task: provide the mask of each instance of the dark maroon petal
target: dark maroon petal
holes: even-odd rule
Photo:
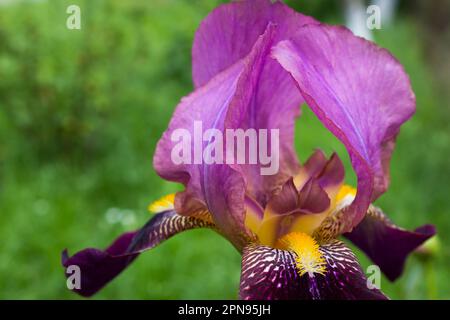
[[[295,268],[295,255],[289,251],[275,249],[265,246],[255,245],[251,245],[244,248],[242,262],[242,266],[239,297],[244,300],[280,300],[309,299],[308,289],[305,285],[305,281],[301,281],[300,277]]]
[[[141,252],[152,248],[179,232],[195,228],[206,227],[213,227],[212,223],[202,218],[187,217],[176,214],[175,211],[167,211],[155,215],[140,231],[125,233],[115,240],[114,243],[105,250],[90,248],[83,250],[70,257],[65,249],[62,254],[62,264],[66,268],[72,265],[78,266],[80,269],[81,288],[72,290],[83,296],[88,297],[94,294],[110,281],[122,272]],[[70,273],[65,275],[69,277]]]
[[[282,215],[291,213],[300,209],[299,193],[295,186],[292,177],[282,186],[281,190],[272,197],[270,199],[267,205],[267,209],[273,214]]]
[[[298,189],[301,189],[308,181],[311,177],[317,179],[319,185],[328,193],[332,190],[339,189],[339,186],[343,183],[345,175],[345,169],[343,164],[339,157],[336,153],[333,153],[329,160],[328,160],[323,152],[318,148],[302,166],[294,178],[294,182]]]
[[[363,221],[350,233],[344,235],[368,255],[376,265],[377,264],[389,280],[393,281],[399,277],[403,270],[405,262],[409,254],[436,233],[435,227],[431,225],[425,225],[418,228],[414,231],[409,231],[398,227],[391,222],[380,209],[371,205]]]
[[[328,187],[338,186],[342,184],[344,180],[345,176],[345,169],[343,164],[341,160],[337,154],[334,152],[328,161],[323,168],[318,177],[318,181],[320,186],[325,189],[330,188]]]
[[[293,178],[291,178],[282,186],[281,190],[270,199],[267,206],[268,211],[272,214],[281,215],[296,213],[308,214],[309,213],[320,213],[325,211],[330,205],[330,200],[327,194],[319,184],[317,179],[312,178],[304,185],[300,191],[298,191],[294,183]]]
[[[369,289],[367,283],[367,279],[356,257],[352,251],[345,246],[343,242],[337,240],[333,240],[326,244],[320,246],[320,250],[323,254],[327,262],[327,270],[325,276],[318,275],[314,277],[315,286],[319,294],[314,294],[314,299],[349,300],[384,300],[388,298],[379,290],[375,288]]]
[[[319,248],[327,260],[326,275],[316,274],[311,278],[307,273],[300,277],[295,266],[295,254],[289,251],[270,248],[265,246],[251,245],[245,248],[243,255],[239,298],[246,300],[291,300],[295,299],[314,300],[318,299],[331,300],[341,300],[345,299],[356,300],[387,299],[378,289],[368,289],[367,281],[353,253],[339,241],[335,240]]]
[[[106,284],[119,274],[123,270],[138,256],[136,255],[123,256],[128,248],[137,232],[130,232],[122,235],[109,247],[104,251],[92,248],[85,249],[70,257],[66,249],[62,254],[62,264],[66,269],[71,266],[78,266],[81,272],[80,277],[81,285],[80,289],[75,288],[72,290],[86,298],[94,294]],[[68,278],[71,275],[66,273]]]
[[[319,213],[323,212],[328,208],[330,204],[330,200],[327,194],[316,179],[312,178],[302,188],[299,193],[299,201],[303,212],[310,213]]]
[[[303,165],[302,167],[305,169],[309,176],[314,177],[316,177],[323,169],[327,162],[327,160],[326,156],[322,150],[318,149],[314,151],[314,152],[307,160]]]
[[[271,53],[286,70],[290,72],[308,105],[328,129],[343,142],[349,153],[352,164],[358,178],[358,191],[354,201],[347,211],[344,227],[348,232],[362,220],[370,203],[386,190],[389,182],[389,161],[400,126],[411,117],[415,110],[415,99],[408,76],[399,62],[387,51],[378,47],[374,43],[355,36],[347,28],[333,26],[309,24],[300,28],[290,40],[279,42]]]

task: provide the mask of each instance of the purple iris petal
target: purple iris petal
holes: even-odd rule
[[[290,37],[297,29],[306,24],[318,22],[313,19],[295,11],[279,1],[260,0],[238,1],[222,5],[211,12],[202,22],[195,36],[192,53],[193,80],[196,87],[203,86],[215,76],[249,54],[257,40],[265,31],[268,24],[277,25],[272,40],[273,45],[279,41]],[[298,170],[298,162],[296,153],[293,148],[294,120],[300,115],[299,105],[304,101],[287,72],[273,59],[267,56],[257,80],[257,89],[252,93],[251,102],[243,104],[229,113],[226,123],[226,128],[278,129],[280,134],[280,148],[279,152],[280,162],[279,174],[271,176],[261,176],[258,166],[246,165],[239,168],[246,181],[247,190],[263,207],[267,200],[267,195],[277,188]]]
[[[425,225],[418,228],[413,231],[408,231],[394,225],[383,213],[379,208],[371,206],[363,221],[350,233],[344,235],[366,253],[380,268],[391,282],[398,278],[402,273],[406,259],[410,253],[431,237],[436,233],[435,227],[431,225]]]
[[[335,241],[322,245],[320,249],[327,262],[325,275],[316,274],[312,277],[306,274],[300,277],[295,266],[295,254],[289,251],[276,249],[264,246],[252,245],[245,248],[243,256],[240,289],[240,298],[247,300],[284,300],[299,299],[306,300],[317,299],[340,300],[344,299],[355,300],[387,299],[378,289],[368,287],[366,278],[354,254],[339,241]]]
[[[83,296],[88,297],[94,294],[123,271],[141,252],[152,248],[179,232],[195,228],[206,227],[213,227],[213,224],[201,218],[187,217],[181,216],[172,211],[167,211],[155,215],[140,231],[126,233],[120,236],[107,249],[103,250],[91,248],[85,249],[70,257],[65,249],[62,254],[62,264],[66,268],[72,265],[79,266],[81,273],[81,288],[72,290]]]
[[[274,25],[269,24],[264,34],[259,38],[249,55],[211,80],[208,84],[198,89],[189,96],[183,99],[176,109],[168,128],[159,142],[155,153],[154,162],[155,169],[163,178],[185,184],[187,193],[203,201],[211,213],[217,225],[238,248],[242,245],[236,235],[245,229],[243,224],[245,187],[244,178],[238,168],[232,168],[226,164],[174,164],[171,159],[171,152],[174,144],[170,137],[176,129],[186,129],[195,137],[194,121],[202,121],[203,130],[211,128],[217,129],[224,133],[226,119],[232,110],[245,108],[251,101],[253,92],[255,92],[259,75],[265,58],[268,54],[275,29]],[[185,213],[183,205],[178,202],[177,212]]]
[[[355,200],[348,211],[348,217],[344,227],[348,232],[361,221],[370,203],[386,190],[389,180],[388,166],[395,138],[402,123],[411,117],[415,110],[415,99],[408,77],[399,63],[385,50],[368,41],[355,36],[346,28],[323,25],[308,25],[303,27],[288,41],[283,41],[277,44],[272,53],[274,57],[295,79],[303,96],[311,108],[328,129],[342,141],[348,150],[352,164],[358,177],[358,192]]]
[[[91,296],[119,274],[137,257],[137,254],[131,255],[124,255],[137,232],[130,232],[122,235],[113,242],[105,251],[92,248],[85,249],[77,253],[70,258],[66,249],[62,254],[62,263],[65,268],[75,265],[79,267],[81,272],[81,278],[80,276],[81,286],[80,290],[76,288],[72,290],[85,297]],[[70,276],[70,274],[65,275]]]
[[[234,64],[249,54],[258,38],[265,32],[268,23],[277,24],[277,31],[274,39],[275,43],[289,38],[297,29],[306,24],[317,23],[314,19],[297,12],[279,1],[263,0],[252,0],[250,1],[236,1],[218,6],[202,21],[195,35],[192,51],[192,64],[193,80],[196,87],[201,87],[218,74]]]
[[[186,213],[186,205],[193,197],[198,202],[205,204],[205,198],[202,190],[200,174],[200,166],[192,164],[175,164],[171,159],[171,153],[175,144],[171,139],[171,136],[176,129],[187,129],[193,138],[194,126],[194,121],[201,120],[205,130],[212,127],[223,106],[228,106],[236,91],[237,80],[243,71],[245,64],[241,61],[216,77],[205,86],[197,90],[181,100],[174,113],[167,129],[164,133],[157,146],[153,161],[155,169],[160,176],[167,180],[183,183],[186,187],[185,196],[177,195],[176,204],[177,212]],[[191,154],[191,162],[195,161]]]

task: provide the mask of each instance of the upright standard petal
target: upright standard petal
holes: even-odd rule
[[[201,87],[218,74],[231,66],[249,54],[258,38],[265,32],[268,23],[277,24],[277,30],[274,41],[276,42],[287,39],[299,28],[306,24],[319,23],[312,18],[295,11],[280,1],[262,0],[240,0],[218,6],[202,21],[195,35],[192,50],[192,64],[193,80],[196,87]]]
[[[377,264],[390,281],[394,281],[400,276],[403,270],[405,262],[409,254],[436,233],[435,227],[431,225],[425,225],[418,228],[413,231],[409,231],[396,226],[388,219],[380,209],[371,205],[364,219],[352,232],[344,235],[369,256],[373,262]]]
[[[319,247],[326,261],[326,270],[324,274],[304,275],[300,276],[296,267],[296,256],[294,252],[256,245],[251,245],[245,248],[243,256],[239,298],[246,300],[292,300],[296,299],[307,300],[341,300],[345,299],[354,300],[387,299],[377,288],[368,288],[367,280],[354,254],[339,241],[335,240]]]
[[[221,71],[225,70],[249,54],[260,35],[264,33],[268,24],[276,25],[272,40],[273,44],[281,40],[289,38],[298,29],[302,26],[309,23],[318,23],[313,19],[295,11],[280,1],[260,0],[244,0],[222,5],[213,11],[203,20],[196,33],[192,49],[193,79],[196,87],[203,86]],[[294,126],[294,119],[300,115],[299,107],[303,100],[289,74],[273,59],[267,57],[257,80],[258,84],[257,88],[252,94],[250,103],[234,110],[228,117],[226,128],[259,129],[275,129],[279,131],[279,167],[276,174],[262,176],[259,171],[260,166],[248,165],[242,171],[246,180],[246,186],[249,192],[260,204],[264,206],[268,196],[298,170],[298,162],[296,153],[293,148]]]
[[[85,249],[70,257],[66,249],[62,254],[62,263],[66,270],[71,266],[76,266],[80,268],[81,274],[81,287],[72,290],[83,296],[88,297],[94,294],[123,271],[140,253],[156,246],[165,240],[180,232],[191,229],[204,227],[215,228],[208,214],[204,212],[198,213],[197,217],[187,217],[178,215],[174,210],[157,214],[141,229],[135,232],[126,233],[117,238],[106,250],[102,250],[91,248]],[[66,272],[68,278],[71,275]]]
[[[312,110],[330,131],[343,142],[347,149],[358,178],[358,194],[347,212],[347,221],[343,225],[345,231],[349,231],[362,220],[370,203],[387,189],[389,178],[389,163],[395,139],[401,125],[412,116],[415,110],[415,99],[408,77],[399,63],[385,50],[378,47],[373,43],[355,36],[346,28],[323,25],[308,25],[301,28],[291,40],[281,42],[274,48],[272,55],[294,78],[303,96]]]

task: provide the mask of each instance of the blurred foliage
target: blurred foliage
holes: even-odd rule
[[[312,16],[321,21],[331,21],[342,20],[341,15],[337,14],[342,8],[345,3],[344,1],[326,0],[317,1],[311,0],[288,0],[284,2],[286,2],[289,6],[302,13],[306,15]]]
[[[61,250],[67,246],[71,253],[88,246],[104,247],[121,232],[137,228],[150,218],[145,209],[149,201],[180,188],[157,177],[151,165],[152,153],[179,99],[191,91],[190,48],[195,30],[202,18],[221,1],[143,0],[130,1],[112,0],[47,1],[23,1],[0,7],[0,175],[0,209],[2,216],[0,227],[0,298],[78,298],[67,290],[59,259]],[[394,25],[375,33],[376,40],[395,54],[410,74],[418,103],[417,115],[402,128],[392,162],[392,186],[378,202],[398,224],[411,229],[428,222],[436,224],[441,236],[440,254],[426,261],[415,257],[409,259],[404,277],[392,285],[383,278],[382,289],[394,299],[450,298],[450,267],[448,207],[450,145],[448,103],[436,89],[436,84],[423,55],[423,44],[417,36],[419,26],[408,16],[402,16]],[[223,239],[207,229],[181,234],[141,257],[125,272],[98,294],[96,298],[227,298],[236,299],[240,269],[240,255]],[[349,182],[354,180],[344,148],[305,107],[303,117],[298,123],[296,146],[303,161],[315,147],[320,147],[329,153],[335,149],[346,161]],[[339,8],[335,1],[287,1],[298,9],[328,22],[340,21]],[[78,4],[82,9],[82,30],[66,29],[66,9],[69,4]],[[364,267],[370,263],[363,255],[359,254]]]
[[[26,1],[2,9],[0,27],[0,67],[3,73],[0,87],[2,123],[11,126],[4,131],[15,136],[8,140],[14,145],[7,145],[2,157],[18,155],[38,155],[40,160],[48,160],[63,157],[70,159],[77,157],[94,160],[117,144],[110,131],[116,131],[114,117],[123,117],[118,112],[132,108],[136,111],[143,107],[150,111],[158,98],[151,93],[161,90],[172,90],[172,86],[186,87],[190,85],[190,54],[179,54],[189,52],[191,40],[195,30],[195,22],[202,18],[198,12],[206,12],[215,4],[203,2],[178,4],[173,1],[155,1],[148,5],[144,0],[132,2],[96,0],[92,1],[55,1],[32,4]],[[71,31],[66,28],[66,7],[77,2],[82,8],[82,31]],[[150,117],[148,125],[163,128],[164,122],[159,121],[157,115]],[[163,13],[172,8],[170,16]]]

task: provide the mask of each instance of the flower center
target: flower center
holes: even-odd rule
[[[315,273],[324,275],[326,271],[326,261],[322,253],[319,249],[319,246],[315,240],[310,236],[304,233],[298,232],[291,232],[280,239],[280,246],[281,246],[295,253],[296,269],[300,276],[302,276],[307,273],[311,277],[313,277]]]

